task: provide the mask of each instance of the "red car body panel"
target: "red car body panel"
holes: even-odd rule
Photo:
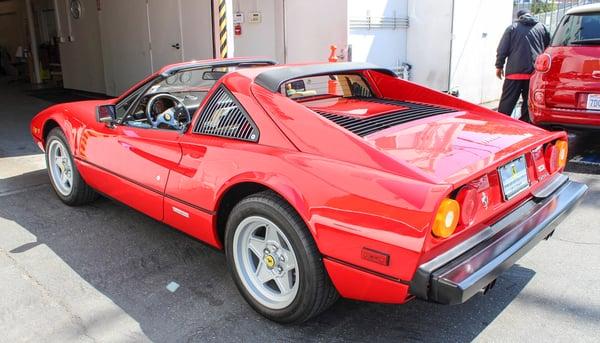
[[[600,111],[586,109],[586,102],[588,94],[600,94],[600,46],[556,46],[548,48],[545,52],[551,59],[550,69],[546,72],[536,71],[530,80],[530,90],[529,103],[531,120],[534,124],[550,126],[568,126],[600,129]],[[536,100],[536,93],[539,93],[538,97],[544,100]]]
[[[316,242],[328,274],[341,295],[353,299],[400,304],[411,298],[408,285],[420,264],[464,241],[490,223],[528,199],[547,175],[538,174],[532,150],[556,139],[565,139],[565,132],[551,133],[445,94],[371,70],[361,72],[378,97],[439,105],[453,110],[447,114],[413,121],[361,137],[344,130],[313,112],[310,107],[360,116],[372,116],[391,111],[394,106],[351,101],[324,99],[300,103],[255,84],[254,77],[259,73],[276,67],[243,69],[224,75],[205,98],[191,120],[196,122],[205,103],[220,83],[227,87],[251,116],[260,129],[260,141],[256,143],[192,133],[192,127],[185,134],[172,130],[147,129],[118,125],[113,129],[96,120],[96,106],[113,103],[123,98],[103,101],[88,101],[51,106],[37,115],[31,123],[32,136],[42,149],[49,128],[56,124],[65,132],[79,171],[89,185],[103,193],[217,248],[223,248],[217,225],[217,216],[223,197],[234,187],[248,183],[261,185],[274,191],[290,203],[305,222]],[[441,200],[463,184],[486,181],[477,192],[489,194],[489,206],[480,212],[470,226],[460,227],[447,239],[436,239],[430,231],[432,221]],[[525,154],[531,188],[508,201],[501,200],[496,167]],[[379,264],[362,257],[364,247],[390,256],[388,265]],[[159,72],[144,81],[152,80]]]

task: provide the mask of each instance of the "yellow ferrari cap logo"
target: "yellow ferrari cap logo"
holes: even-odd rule
[[[271,255],[267,255],[266,257],[265,255],[264,261],[266,265],[269,269],[272,269],[275,265],[275,260],[273,256]]]
[[[512,177],[514,178],[517,174],[517,170],[515,165],[510,166],[512,167]]]

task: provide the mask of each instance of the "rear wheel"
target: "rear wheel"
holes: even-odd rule
[[[46,164],[51,183],[57,195],[65,204],[73,206],[80,205],[90,202],[96,199],[99,195],[90,187],[89,187],[81,177],[75,165],[65,137],[60,128],[54,128],[49,133],[46,140]]]
[[[233,208],[227,223],[225,242],[226,255],[230,272],[238,288],[248,303],[259,313],[272,320],[283,323],[297,323],[305,321],[325,310],[337,299],[338,295],[325,271],[315,243],[302,220],[290,205],[273,192],[265,191],[245,198]]]

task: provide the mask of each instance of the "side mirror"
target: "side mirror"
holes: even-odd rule
[[[116,120],[116,110],[115,105],[102,105],[97,107],[97,121],[101,123],[103,123],[108,127],[113,127]]]

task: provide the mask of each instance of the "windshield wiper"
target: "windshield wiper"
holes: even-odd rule
[[[594,45],[600,45],[600,38],[593,38],[589,39],[584,39],[572,41],[571,40],[570,44],[581,45],[589,44]]]

